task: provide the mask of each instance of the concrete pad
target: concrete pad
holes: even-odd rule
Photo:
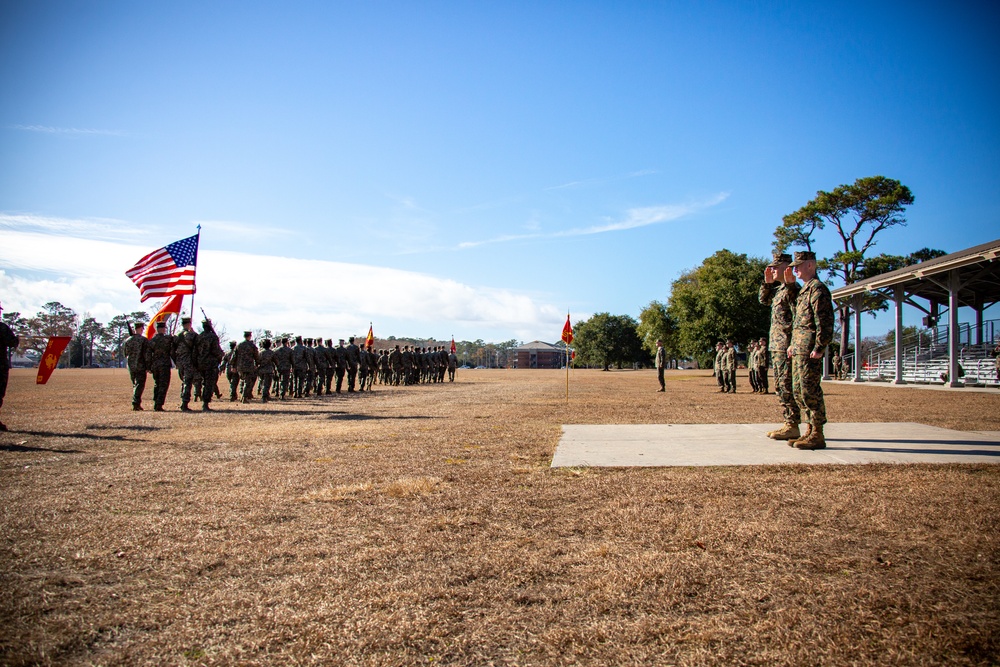
[[[766,433],[781,425],[770,424],[563,425],[563,431],[551,467],[714,466],[725,465],[908,463],[1000,463],[1000,432],[965,432],[913,423],[830,423],[825,426],[826,449],[814,451],[798,450],[766,437]]]

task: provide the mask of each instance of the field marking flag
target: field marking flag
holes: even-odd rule
[[[200,232],[196,235],[180,240],[148,254],[138,261],[126,274],[140,290],[140,302],[152,298],[162,298],[177,295],[192,294],[196,293],[195,276]]]
[[[36,384],[46,384],[53,371],[57,365],[60,357],[70,341],[72,336],[54,336],[49,338],[46,348],[39,362],[38,370],[36,378]]]
[[[160,310],[156,314],[147,325],[144,334],[147,339],[151,339],[155,334],[155,330],[156,324],[160,321],[166,320],[172,314],[179,315],[182,309],[183,294],[179,294],[169,298]]]
[[[365,342],[365,346],[367,350],[371,350],[374,345],[374,341],[373,328],[371,322],[370,327]]]

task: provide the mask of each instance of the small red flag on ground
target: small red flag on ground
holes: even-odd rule
[[[139,260],[126,274],[140,290],[140,301],[145,301],[150,298],[159,298],[181,294],[194,294],[196,290],[195,280],[198,246],[200,233],[170,244],[148,254]]]
[[[570,316],[571,315],[567,314],[567,319],[562,332],[562,339],[567,345],[571,344],[574,338],[572,326],[570,320]]]
[[[57,365],[60,357],[71,339],[71,336],[52,336],[48,341],[45,351],[40,360],[36,380],[36,384],[46,384],[50,376]]]
[[[457,352],[456,344],[454,338],[454,336],[451,341],[450,352],[454,354],[455,353]]]
[[[145,330],[144,334],[146,338],[151,339],[155,333],[156,324],[160,321],[164,320],[171,314],[180,314],[182,307],[183,295],[177,295],[169,298],[163,306],[152,319],[148,324]]]
[[[366,349],[370,350],[374,345],[374,341],[373,328],[370,322],[370,328],[365,341],[365,345]]]

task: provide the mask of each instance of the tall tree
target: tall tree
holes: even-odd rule
[[[578,322],[574,327],[574,345],[577,356],[577,363],[598,366],[607,371],[613,363],[619,368],[624,364],[648,361],[648,356],[644,353],[637,329],[638,323],[629,315],[614,315],[604,312],[595,314],[587,320]]]
[[[707,367],[714,358],[714,346],[717,341],[731,338],[738,346],[768,335],[770,320],[769,310],[758,302],[758,292],[767,260],[736,253],[723,249],[706,258],[700,266],[684,273],[671,284],[671,293],[667,311],[676,323],[677,346],[683,356],[695,358],[702,367]]]
[[[47,302],[36,315],[27,321],[27,332],[21,344],[22,349],[28,349],[36,351],[39,356],[44,352],[48,339],[53,336],[72,336],[76,333],[78,319],[75,311],[58,302]]]
[[[818,191],[816,197],[799,210],[784,216],[782,224],[775,231],[774,249],[783,251],[794,245],[812,251],[816,233],[829,225],[838,233],[837,250],[830,256],[820,260],[818,268],[847,286],[863,278],[867,253],[876,245],[878,236],[884,230],[906,224],[905,209],[914,203],[914,196],[908,188],[897,180],[879,176],[858,178],[853,184],[839,186],[830,192]],[[837,306],[841,324],[841,349],[846,350],[849,337],[851,309],[845,302]]]
[[[677,336],[677,323],[668,311],[666,304],[659,301],[653,300],[640,312],[637,332],[642,342],[643,347],[650,355],[655,356],[656,352],[656,340],[662,340],[667,359],[675,359],[680,357]]]

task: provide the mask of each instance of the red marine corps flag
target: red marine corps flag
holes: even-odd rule
[[[569,346],[572,342],[574,337],[569,313],[567,313],[567,319],[563,329],[561,338],[566,347],[566,360],[565,364],[566,368],[566,396],[567,402],[569,397],[569,383],[570,351]]]
[[[450,353],[455,354],[457,351],[456,344],[453,336],[451,341],[450,352]]]
[[[158,322],[166,320],[168,316],[172,314],[179,315],[182,308],[183,294],[170,297],[148,324],[145,330],[144,334],[147,339],[151,339],[155,334],[155,327]]]
[[[180,240],[148,254],[139,260],[126,274],[139,288],[142,302],[152,298],[162,298],[177,295],[196,294],[195,276],[200,232],[196,235]]]
[[[574,337],[569,313],[567,315],[567,319],[562,332],[562,337],[561,339],[565,342],[567,346],[572,343]]]
[[[70,341],[71,336],[54,336],[49,338],[46,348],[40,360],[36,380],[36,384],[46,384],[53,371],[58,363],[60,357]]]

